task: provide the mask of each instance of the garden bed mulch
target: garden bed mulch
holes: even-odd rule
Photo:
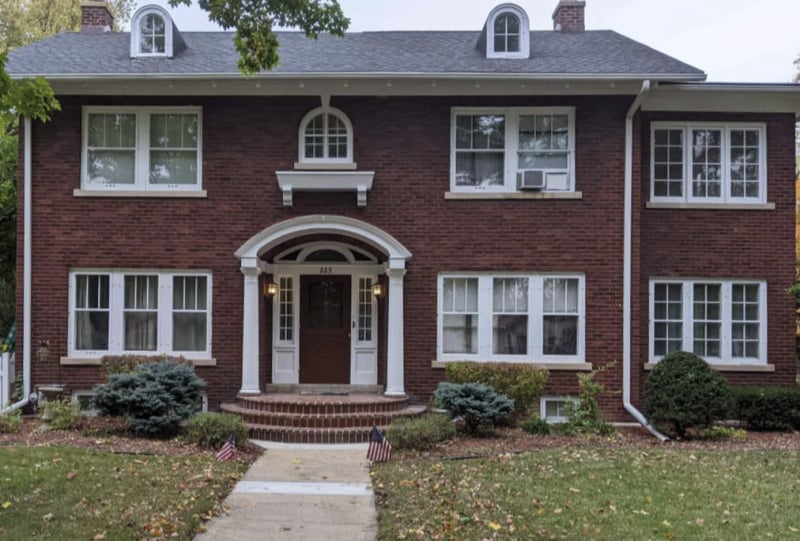
[[[495,456],[508,453],[513,454],[549,448],[578,447],[654,448],[680,450],[707,450],[711,451],[726,450],[759,451],[757,450],[800,451],[800,432],[766,432],[748,431],[745,439],[704,440],[700,439],[674,440],[662,443],[643,428],[623,427],[610,437],[579,435],[531,435],[517,428],[503,428],[475,437],[463,436],[440,445],[429,451],[424,452],[412,451],[399,451],[395,453],[397,458],[460,459]]]
[[[83,417],[81,428],[73,430],[53,430],[43,429],[44,422],[34,417],[24,417],[22,426],[17,432],[5,434],[0,433],[0,445],[49,446],[65,446],[82,448],[114,453],[153,455],[167,455],[176,456],[206,454],[213,455],[215,451],[193,444],[187,443],[178,438],[153,438],[138,436],[128,430],[124,419],[107,417]],[[237,442],[234,460],[244,464],[252,464],[264,450],[248,442],[243,444]]]

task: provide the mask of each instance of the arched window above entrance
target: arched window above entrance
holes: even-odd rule
[[[274,259],[274,263],[317,263],[321,262],[338,263],[360,263],[377,262],[377,257],[363,249],[340,242],[314,242],[290,248],[278,254]]]

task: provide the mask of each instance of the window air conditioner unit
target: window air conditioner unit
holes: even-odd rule
[[[518,186],[520,190],[540,190],[546,188],[546,176],[544,170],[522,170],[517,173]]]

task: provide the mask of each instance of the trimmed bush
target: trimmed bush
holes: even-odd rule
[[[549,424],[543,419],[537,416],[532,416],[521,424],[522,430],[528,433],[536,435],[547,435],[551,432]]]
[[[538,402],[549,377],[549,372],[544,369],[521,363],[488,362],[488,363],[461,361],[446,363],[445,370],[447,381],[453,383],[481,383],[514,400],[516,413],[520,415],[527,415]]]
[[[42,402],[42,412],[41,416],[53,430],[72,430],[80,428],[83,423],[83,418],[80,413],[80,406],[77,402],[73,403],[70,399],[65,398],[60,400],[50,400]]]
[[[449,416],[439,413],[427,413],[419,416],[399,418],[391,423],[386,434],[387,439],[395,449],[405,449],[421,451],[432,449],[436,444],[453,439],[456,435],[456,429]]]
[[[679,351],[668,354],[660,360],[647,379],[645,386],[644,410],[649,419],[665,431],[679,437],[685,437],[687,429],[694,427],[707,427],[728,415],[732,405],[732,396],[729,385],[723,376],[709,367],[705,361],[693,353]]]
[[[129,425],[135,432],[153,435],[171,435],[177,432],[181,423],[193,414],[201,391],[205,386],[205,382],[197,376],[189,366],[172,360],[153,362],[138,365],[133,373],[116,374],[109,377],[107,384],[99,385],[94,388],[95,396],[93,402],[100,415],[125,416]]]
[[[749,427],[758,430],[786,430],[791,428],[800,429],[800,388],[796,387],[783,388],[771,387],[733,387],[732,392],[735,403],[732,416],[743,422]]]
[[[220,448],[232,433],[238,446],[248,440],[248,428],[243,419],[237,415],[224,413],[209,413],[203,412],[190,418],[186,426],[186,439],[190,442],[215,449]]]
[[[21,428],[22,420],[21,410],[16,410],[0,415],[0,433],[12,433],[16,432]]]
[[[463,419],[467,433],[474,434],[482,426],[495,426],[503,422],[514,409],[514,401],[502,394],[498,394],[490,387],[477,383],[458,384],[443,382],[438,387],[434,394],[436,400],[442,408],[447,409],[453,418],[459,417]]]
[[[193,366],[191,362],[183,357],[171,357],[165,354],[154,356],[125,354],[121,355],[107,355],[102,357],[100,371],[102,377],[107,379],[109,377],[116,374],[133,373],[139,365],[150,363],[166,361],[171,361],[189,366]]]

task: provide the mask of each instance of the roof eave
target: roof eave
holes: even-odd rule
[[[446,80],[450,79],[465,80],[487,79],[492,80],[558,81],[641,81],[645,80],[677,82],[702,82],[707,78],[705,73],[678,74],[660,73],[627,74],[621,73],[592,74],[572,73],[504,73],[482,72],[271,72],[244,76],[238,72],[228,73],[96,73],[80,74],[58,73],[26,74],[9,74],[15,80],[41,76],[51,81],[121,81],[146,78],[156,80],[188,80],[299,79],[437,79]]]

